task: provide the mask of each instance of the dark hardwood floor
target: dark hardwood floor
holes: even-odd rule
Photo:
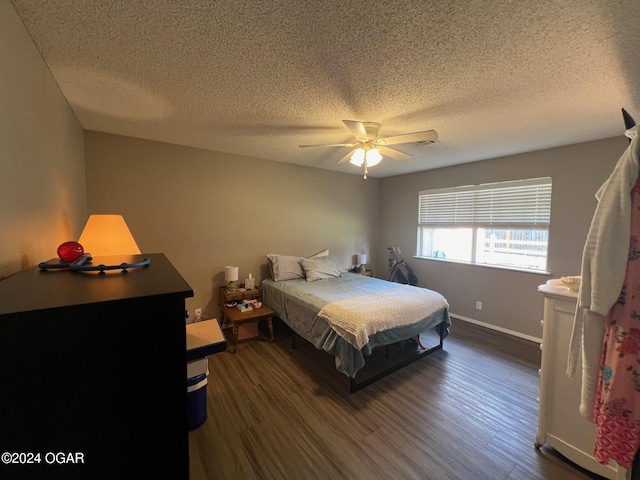
[[[241,343],[236,354],[226,352],[210,356],[207,392],[208,421],[189,433],[191,480],[232,479],[428,479],[511,480],[550,479],[565,480],[598,478],[570,463],[548,447],[534,448],[537,421],[538,363],[507,348],[498,348],[463,322],[454,320],[451,335],[445,340],[444,348],[352,394],[348,393],[348,379],[336,371],[332,357],[308,344],[292,350],[290,333],[283,324],[276,323],[276,343],[257,340]],[[404,350],[392,351],[392,357],[406,353],[413,347],[406,344]],[[424,344],[437,344],[436,336],[422,338]]]

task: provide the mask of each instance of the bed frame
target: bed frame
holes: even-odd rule
[[[355,392],[420,359],[443,348],[443,340],[448,335],[450,322],[446,299],[437,292],[375,278],[370,278],[349,273],[333,277],[321,278],[322,283],[314,284],[314,280],[295,278],[281,280],[265,279],[262,284],[263,302],[274,310],[281,321],[293,331],[292,347],[296,348],[297,337],[340,359],[340,364],[336,363],[336,370],[349,376],[349,393]],[[429,333],[429,339],[424,342],[434,347],[424,348],[419,332]],[[405,343],[413,339],[417,341],[409,349]],[[325,262],[330,265],[334,260],[329,256]],[[432,327],[438,336],[430,335]],[[377,296],[373,300],[367,296]],[[352,288],[355,295],[350,294]]]
[[[444,340],[442,334],[439,334],[439,344],[431,347],[424,347],[419,339],[413,338],[419,346],[421,351],[412,356],[393,365],[358,383],[355,377],[349,377],[349,393],[353,393],[365,387],[374,383],[379,380],[424,357],[436,351],[443,349]],[[292,348],[294,349],[311,343],[291,329],[292,335]],[[375,348],[380,348],[384,347],[385,351],[385,357],[389,359],[390,353],[389,348],[392,344],[381,346]],[[305,343],[301,345],[297,344],[297,339],[302,339]]]

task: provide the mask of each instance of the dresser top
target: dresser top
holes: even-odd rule
[[[568,299],[577,299],[578,293],[567,288],[568,287],[544,284],[539,286],[538,287],[538,291],[546,296],[553,296],[560,297]]]
[[[119,265],[124,262],[129,263],[141,262],[145,257],[150,259],[149,265],[145,267],[132,268],[125,271],[119,270],[110,270],[103,273],[95,272],[74,272],[56,269],[46,271],[35,267],[17,273],[0,282],[0,315],[78,305],[113,301],[159,295],[179,295],[185,298],[193,296],[193,290],[163,253],[150,254],[94,257],[91,264]]]

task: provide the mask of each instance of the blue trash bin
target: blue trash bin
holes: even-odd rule
[[[207,388],[208,366],[207,357],[203,358],[187,364],[187,401],[188,405],[187,412],[187,422],[189,430],[192,430],[203,424],[207,419],[206,396]]]

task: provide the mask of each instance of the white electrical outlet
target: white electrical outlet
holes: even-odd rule
[[[482,310],[482,302],[480,301],[476,301],[476,310]]]
[[[195,316],[195,317],[194,321],[198,321],[200,319],[201,315],[201,308],[197,308],[194,310]]]

